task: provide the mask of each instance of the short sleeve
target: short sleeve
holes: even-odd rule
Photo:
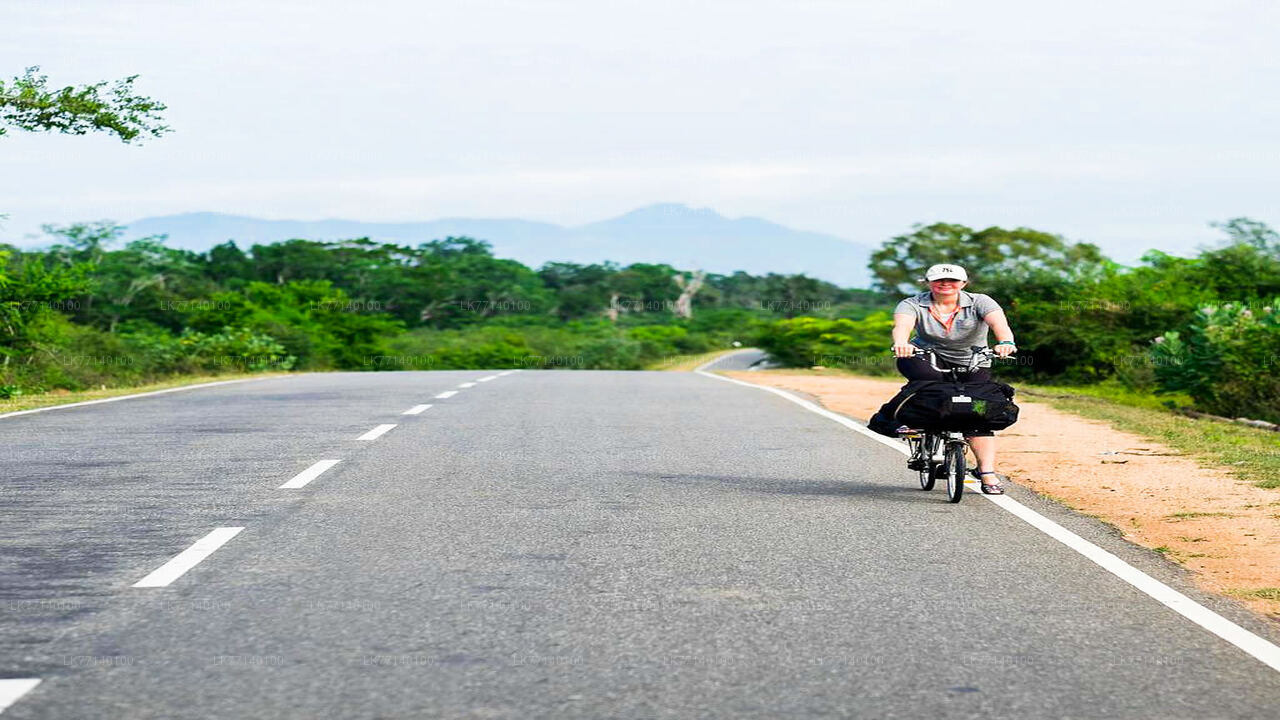
[[[975,311],[979,318],[983,318],[990,313],[995,311],[1002,310],[999,304],[989,296],[984,294],[975,294],[974,303]]]
[[[916,306],[912,303],[910,297],[901,301],[896,307],[893,314],[903,314],[915,316],[917,315]]]

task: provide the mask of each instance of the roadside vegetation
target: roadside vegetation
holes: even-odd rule
[[[38,251],[0,245],[0,400],[53,391],[137,386],[186,376],[300,370],[391,370],[480,368],[633,369],[672,367],[686,358],[731,348],[734,342],[764,348],[788,366],[836,368],[874,375],[895,375],[885,344],[895,301],[919,287],[910,282],[932,261],[947,258],[971,268],[971,290],[990,294],[1004,305],[1018,336],[1020,357],[999,369],[1003,378],[1052,388],[1053,402],[1094,416],[1103,411],[1096,398],[1116,400],[1109,407],[1147,410],[1141,417],[1109,409],[1116,420],[1156,437],[1189,423],[1166,406],[1280,422],[1280,240],[1266,225],[1239,218],[1223,225],[1225,242],[1190,259],[1150,252],[1136,268],[1109,262],[1093,248],[1034,231],[973,230],[953,225],[934,225],[887,241],[872,261],[879,285],[873,290],[845,289],[804,276],[692,273],[661,264],[549,263],[537,269],[493,256],[486,242],[454,237],[405,246],[360,239],[336,242],[296,240],[241,249],[233,240],[201,253],[168,247],[161,236],[124,241],[122,228],[106,222],[46,228],[50,243]],[[1213,424],[1212,441],[1201,431],[1199,443],[1219,447],[1225,461],[1274,476],[1275,454],[1239,438],[1276,438],[1261,431]]]
[[[946,261],[966,266],[972,279],[967,290],[989,294],[1004,306],[1017,338],[1020,353],[999,370],[1005,379],[1080,388],[1082,392],[1140,400],[1147,405],[1172,403],[1210,414],[1280,423],[1280,235],[1262,223],[1240,217],[1217,226],[1225,235],[1222,242],[1190,259],[1149,251],[1134,268],[1109,261],[1091,244],[1071,244],[1058,237],[1026,229],[977,231],[958,225],[936,224],[887,241],[872,259],[878,290],[896,298],[923,290],[915,281],[931,263]],[[795,367],[839,367],[873,375],[895,375],[887,350],[892,303],[863,314],[838,318],[800,317],[775,321],[762,331],[755,342],[781,360]]]
[[[160,236],[124,241],[122,228],[106,222],[46,228],[51,243],[38,251],[0,245],[0,400],[51,391],[140,385],[182,376],[296,370],[390,370],[482,368],[639,369],[680,356],[730,348],[735,341],[748,342],[763,325],[806,311],[833,317],[860,313],[887,300],[875,291],[843,289],[805,276],[687,273],[663,264],[596,264],[550,263],[536,270],[492,255],[487,243],[468,238],[445,238],[410,247],[359,239],[337,242],[298,240],[240,249],[233,240],[201,253],[168,247]]]
[[[134,386],[108,388],[104,387],[73,392],[61,389],[46,393],[16,396],[0,402],[0,413],[17,412],[47,407],[107,399],[141,393],[169,390],[207,383],[241,379],[224,375],[185,375],[172,378],[165,381]],[[285,373],[261,373],[250,376],[245,374],[244,379],[270,377]]]

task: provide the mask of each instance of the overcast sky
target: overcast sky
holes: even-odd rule
[[[146,216],[203,210],[290,219],[426,220],[444,217],[518,217],[570,225],[596,221],[654,202],[681,202],[735,216],[750,215],[875,245],[921,221],[1032,227],[1099,244],[1120,260],[1153,246],[1184,253],[1221,236],[1206,224],[1246,215],[1280,227],[1280,7],[1272,0],[1077,0],[1057,3],[969,0],[638,2],[547,0],[4,0],[0,7],[0,74],[11,77],[36,64],[59,86],[140,75],[135,89],[165,102],[174,134],[133,147],[103,136],[15,134],[0,138],[0,239],[17,240],[44,224],[108,218],[123,222]]]

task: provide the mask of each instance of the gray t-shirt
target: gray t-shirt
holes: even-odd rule
[[[998,303],[986,294],[972,293],[960,290],[956,314],[949,334],[943,324],[931,315],[932,294],[929,290],[903,300],[894,309],[894,314],[908,314],[916,317],[915,333],[910,343],[923,349],[934,348],[939,358],[966,366],[972,358],[971,346],[987,347],[988,325],[982,320],[990,312],[1001,309]],[[990,367],[990,361],[985,359],[979,363],[979,367]]]

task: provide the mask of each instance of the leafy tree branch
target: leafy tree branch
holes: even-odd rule
[[[24,75],[0,82],[0,135],[6,135],[9,128],[34,132],[56,132],[78,135],[101,131],[114,134],[127,144],[144,137],[157,138],[172,130],[162,120],[160,113],[167,108],[163,103],[134,93],[133,84],[138,75],[129,76],[113,83],[103,82],[75,87],[69,86],[59,89],[49,89],[47,76],[38,74],[39,66],[26,68]]]

